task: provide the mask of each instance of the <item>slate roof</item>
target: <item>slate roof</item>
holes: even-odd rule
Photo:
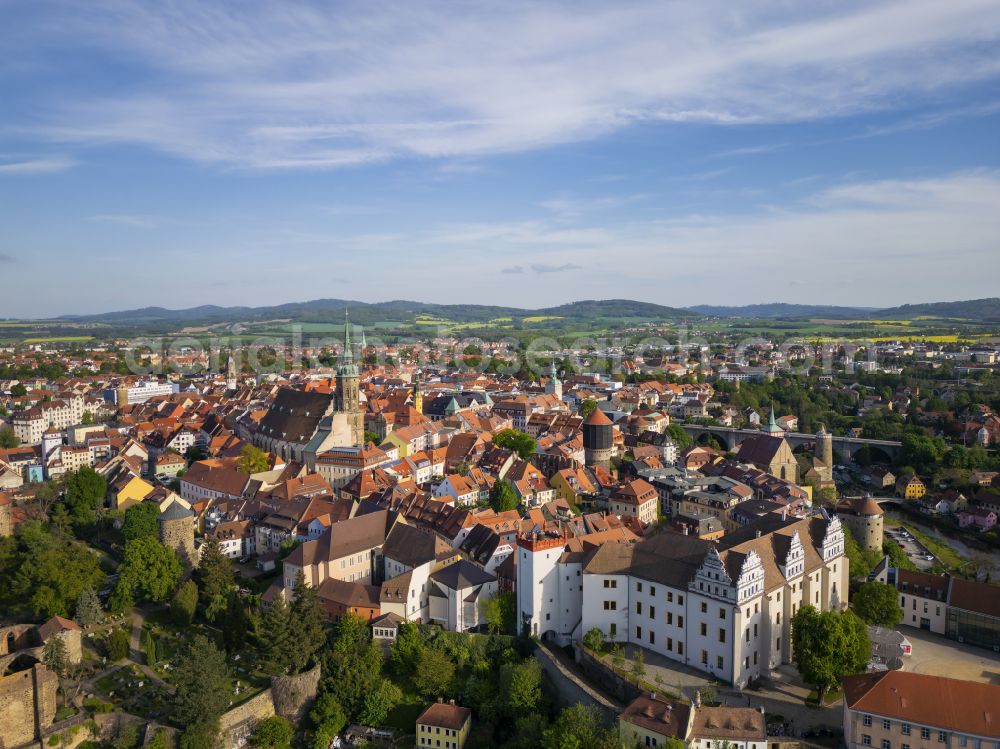
[[[260,434],[273,439],[303,444],[308,443],[318,429],[320,421],[333,406],[333,394],[314,391],[305,392],[288,388],[281,388],[260,424],[258,430]]]
[[[464,559],[447,566],[437,571],[430,576],[431,580],[452,590],[460,590],[496,581],[497,577],[486,572],[474,564]]]

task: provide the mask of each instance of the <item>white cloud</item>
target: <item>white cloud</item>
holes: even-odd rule
[[[84,12],[71,2],[39,3],[40,20],[23,24],[22,54],[54,55],[81,40],[136,73],[131,81],[116,78],[114,91],[88,81],[56,111],[51,100],[42,103],[48,114],[40,131],[50,138],[73,143],[137,143],[199,161],[262,169],[326,169],[380,162],[403,156],[466,158],[591,138],[637,122],[795,122],[905,104],[932,93],[1000,75],[1000,62],[992,47],[1000,28],[1000,5],[990,0],[931,0],[790,4],[776,0],[736,6],[726,0],[690,3],[635,0],[618,3],[513,2],[492,6],[446,2],[416,3],[218,5],[191,0],[143,5],[126,0],[95,0]]]
[[[17,175],[25,175],[44,174],[62,172],[73,168],[79,164],[76,160],[62,157],[45,157],[18,161],[0,162],[0,174]]]

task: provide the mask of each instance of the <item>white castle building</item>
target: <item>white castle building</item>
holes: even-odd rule
[[[849,573],[840,519],[821,513],[804,519],[769,515],[715,542],[665,532],[638,542],[609,542],[593,546],[575,539],[536,536],[519,538],[517,556],[518,609],[522,622],[533,634],[566,645],[596,626],[608,641],[636,644],[740,686],[791,660],[791,617],[806,603],[822,611],[846,607]]]

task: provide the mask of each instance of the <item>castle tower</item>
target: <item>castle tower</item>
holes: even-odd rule
[[[55,426],[50,424],[49,428],[42,434],[41,450],[42,464],[47,465],[49,459],[52,455],[62,444],[62,433]]]
[[[166,547],[174,550],[189,570],[197,566],[198,556],[194,541],[195,534],[194,513],[179,502],[175,500],[158,516],[159,539]]]
[[[129,404],[129,386],[123,381],[116,389],[116,404],[120,410]]]
[[[562,384],[558,377],[555,360],[554,357],[551,362],[549,380],[545,387],[546,393],[554,394],[560,401],[562,398]]]
[[[832,434],[826,431],[822,425],[816,435],[816,456],[826,467],[832,471],[833,465],[833,447]]]
[[[0,538],[9,537],[13,534],[12,507],[12,500],[9,495],[0,492]]]
[[[343,350],[336,370],[336,391],[334,405],[334,411],[346,415],[349,425],[353,445],[363,445],[364,423],[364,413],[360,408],[359,369],[354,360],[350,334],[350,325],[347,311],[345,309],[345,334]]]
[[[600,408],[595,408],[592,414],[582,424],[585,459],[585,465],[590,466],[600,466],[609,470],[613,446],[613,423]]]
[[[226,384],[227,390],[233,391],[236,390],[238,382],[238,375],[236,365],[232,354],[230,354],[227,364],[227,370]]]
[[[413,396],[413,406],[415,410],[422,414],[423,412],[423,396],[421,386],[421,371],[417,370],[414,377]]]

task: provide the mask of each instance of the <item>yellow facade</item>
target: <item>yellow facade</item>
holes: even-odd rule
[[[416,745],[417,749],[433,747],[435,749],[464,749],[471,727],[471,720],[467,720],[461,729],[457,730],[422,724],[418,723],[416,727]]]
[[[145,481],[137,477],[133,477],[118,493],[115,499],[115,509],[122,510],[126,510],[130,507],[139,503],[153,491],[154,487]]]
[[[386,436],[384,441],[396,446],[398,450],[399,457],[407,457],[409,454],[409,442],[402,439],[393,432],[389,432]]]

